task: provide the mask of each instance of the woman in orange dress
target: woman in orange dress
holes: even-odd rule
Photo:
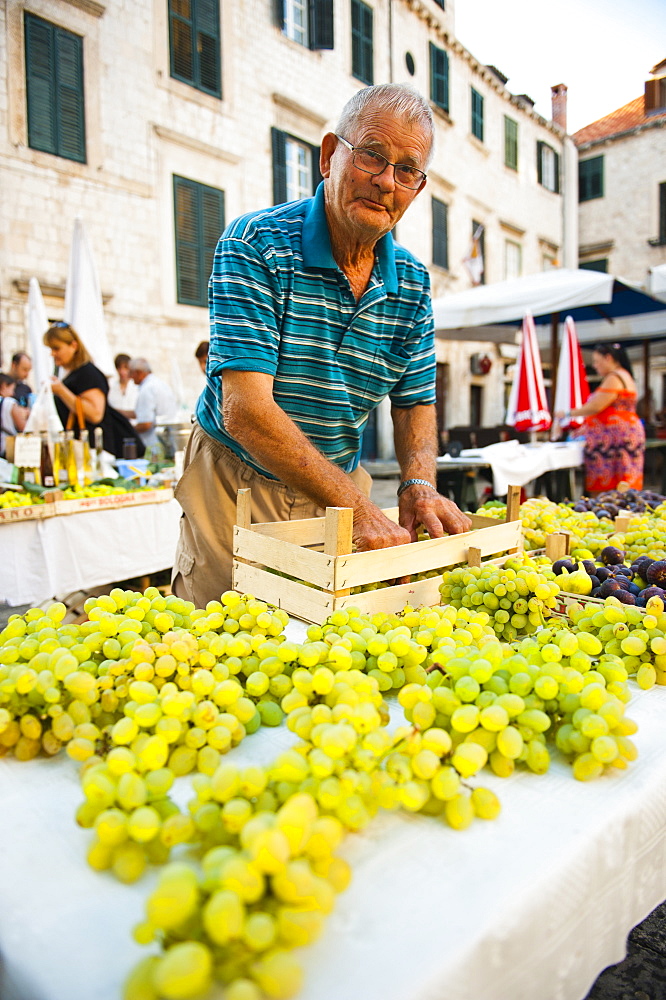
[[[570,416],[586,416],[583,432],[585,436],[585,491],[588,495],[615,489],[622,480],[634,489],[642,490],[645,441],[644,428],[636,412],[637,391],[626,351],[618,344],[607,345],[599,344],[593,350],[593,365],[598,374],[602,376],[601,384],[582,406],[571,411]]]

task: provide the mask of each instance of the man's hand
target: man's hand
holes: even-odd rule
[[[408,530],[392,521],[377,507],[369,502],[363,505],[362,509],[356,508],[354,512],[353,525],[353,538],[357,551],[366,551],[410,543],[412,539]]]
[[[433,488],[416,484],[407,488],[399,499],[399,522],[409,533],[411,541],[416,541],[418,536],[417,531],[419,526],[423,527],[431,538],[441,538],[445,533],[454,534],[470,531],[472,524],[470,518],[465,514],[451,501],[440,494]]]

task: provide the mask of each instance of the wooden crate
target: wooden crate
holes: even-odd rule
[[[55,508],[55,504],[32,504],[25,506],[0,508],[0,524],[7,524],[32,520],[37,520],[52,516],[56,513]]]
[[[518,517],[519,491],[517,487],[508,506],[509,519],[505,521],[471,514],[473,527],[469,532],[366,552],[352,552],[353,510],[346,508],[328,508],[325,517],[279,522],[250,524],[250,490],[238,491],[237,523],[234,529],[233,556],[233,587],[240,592],[250,593],[285,610],[294,617],[320,624],[337,609],[353,606],[366,613],[401,611],[406,606],[432,606],[440,604],[441,575],[352,594],[352,588],[443,569],[469,560],[473,561],[522,548],[521,522]],[[390,520],[398,523],[398,507],[383,510]]]
[[[169,488],[154,489],[91,497],[58,500],[55,505],[57,514],[65,515],[94,510],[116,509],[126,507],[148,504],[168,502],[173,498],[173,490]]]

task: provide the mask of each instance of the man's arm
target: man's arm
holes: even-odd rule
[[[354,508],[353,538],[358,550],[376,549],[410,542],[409,532],[388,519],[379,508],[364,496],[347,474],[319,452],[290,417],[277,404],[272,395],[273,377],[264,373],[227,370],[223,372],[223,413],[225,429],[259,463],[286,485],[306,496],[319,507],[335,506]]]
[[[412,540],[416,540],[418,526],[422,525],[431,537],[442,537],[445,532],[452,534],[471,530],[471,521],[453,502],[436,492],[437,431],[435,405],[418,405],[410,408],[392,407],[391,411],[394,427],[394,437],[396,454],[401,470],[402,482],[411,479],[423,479],[433,484],[432,488],[419,484],[409,486],[399,498],[400,524],[409,531]]]

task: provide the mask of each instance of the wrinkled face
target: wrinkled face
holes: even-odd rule
[[[55,340],[51,346],[50,351],[55,363],[60,366],[66,369],[70,367],[73,358],[77,351],[77,346],[74,342],[70,344],[60,341]]]
[[[29,358],[22,356],[18,362],[11,366],[13,377],[20,381],[25,381],[28,377],[32,368],[32,364]]]
[[[344,229],[355,231],[361,239],[378,239],[394,227],[425,184],[416,190],[403,187],[396,183],[392,166],[388,165],[382,173],[374,175],[365,172],[353,164],[353,152],[329,133],[322,147],[322,174],[326,179],[326,203],[329,220]],[[364,111],[363,118],[345,138],[356,147],[368,148],[382,154],[391,163],[404,163],[425,171],[429,147],[429,139],[422,129],[371,105]]]

